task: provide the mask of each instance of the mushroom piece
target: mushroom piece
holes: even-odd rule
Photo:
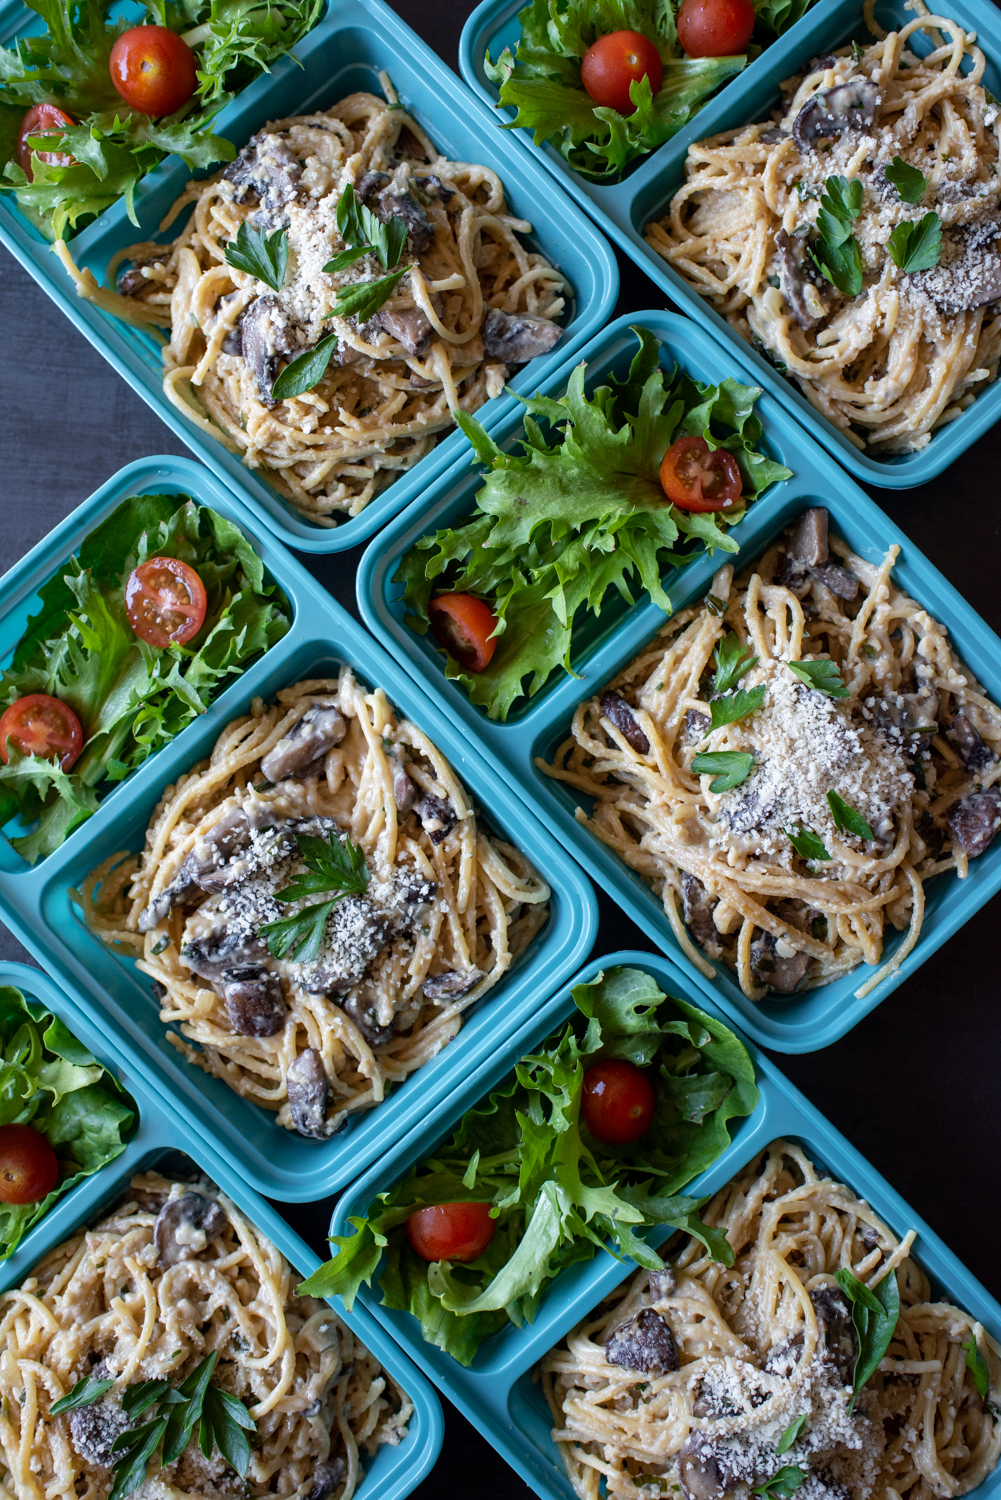
[[[673,1269],[669,1266],[665,1266],[663,1270],[652,1271],[649,1276],[649,1292],[652,1299],[656,1301],[672,1296],[677,1290],[678,1283]]]
[[[265,131],[253,137],[223,172],[223,177],[241,189],[235,196],[237,202],[243,204],[255,199],[261,203],[267,212],[274,214],[296,197],[302,170],[301,164],[291,151],[282,135]]]
[[[809,568],[816,567],[829,562],[829,513],[825,507],[809,507],[801,516],[795,528],[789,536],[786,546],[787,554]]]
[[[306,1048],[290,1063],[286,1076],[286,1088],[290,1111],[295,1129],[302,1136],[313,1139],[325,1139],[328,1134],[325,1117],[330,1088],[320,1053],[314,1048]]]
[[[792,132],[797,145],[805,154],[820,141],[848,132],[865,133],[871,130],[881,96],[878,87],[867,79],[856,78],[817,92],[802,106],[793,124]]]
[[[780,994],[791,994],[796,991],[805,974],[810,962],[809,954],[795,949],[789,954],[779,950],[778,943],[782,943],[784,949],[792,949],[792,945],[768,932],[760,931],[750,947],[750,962],[752,973],[757,981]]]
[[[800,1361],[803,1345],[802,1333],[788,1335],[783,1338],[770,1349],[763,1363],[763,1368],[766,1373],[782,1376],[788,1378]]]
[[[240,965],[224,971],[223,1000],[230,1023],[236,1034],[257,1037],[271,1037],[282,1030],[287,1012],[279,978],[259,965]]]
[[[125,1414],[117,1398],[110,1392],[97,1402],[74,1410],[69,1415],[69,1426],[72,1445],[79,1457],[90,1464],[101,1467],[109,1467],[116,1461],[112,1451],[115,1439],[132,1425],[132,1419]],[[105,1379],[114,1372],[106,1370],[101,1373]]]
[[[385,224],[395,215],[402,220],[407,230],[409,249],[416,255],[422,254],[434,240],[434,227],[425,210],[410,190],[411,180],[408,167],[402,165],[391,178],[383,172],[373,171],[365,173],[356,186],[355,191],[358,198]]]
[[[952,807],[947,816],[947,824],[953,843],[963,850],[970,859],[979,857],[986,851],[1001,827],[1001,791],[996,786],[985,790],[974,792]]]
[[[259,937],[226,925],[224,914],[219,913],[220,923],[201,936],[182,946],[180,956],[192,973],[212,984],[225,983],[225,974],[234,968],[258,963],[265,953],[265,946]]]
[[[280,359],[297,351],[279,299],[273,293],[259,296],[246,310],[240,323],[241,351],[245,363],[253,372],[257,380],[261,402],[270,408],[278,404],[271,394]]]
[[[313,1470],[311,1486],[305,1495],[305,1500],[329,1500],[336,1490],[343,1482],[346,1476],[346,1465],[342,1456],[316,1464]]]
[[[484,354],[489,359],[497,359],[509,365],[522,364],[552,349],[561,338],[563,331],[554,321],[518,314],[507,314],[495,308],[487,312],[482,331]]]
[[[806,247],[802,238],[791,236],[781,228],[775,236],[776,251],[778,257],[780,290],[788,303],[800,328],[807,330],[815,326],[826,314],[827,310],[814,284],[804,273],[806,258]]]
[[[132,296],[151,285],[150,279],[143,274],[143,267],[154,265],[158,259],[162,260],[162,256],[133,261],[128,269],[121,270],[116,279],[115,288],[119,295],[126,296]]]
[[[423,982],[423,992],[426,999],[437,1001],[448,998],[453,998],[466,994],[485,977],[484,972],[476,967],[464,972],[452,971],[432,976],[427,976]]]
[[[309,709],[262,759],[261,770],[264,776],[274,784],[303,771],[341,742],[347,730],[346,722],[335,706],[316,706]]]
[[[351,1021],[356,1025],[364,1038],[372,1048],[384,1045],[390,1040],[393,1034],[393,1026],[383,1026],[378,1020],[375,1004],[371,1000],[367,1001],[356,995],[350,995],[343,1000],[342,1008]]]
[[[432,842],[436,846],[440,844],[451,830],[455,827],[458,820],[450,800],[442,799],[431,793],[424,793],[414,808]]]
[[[227,866],[231,856],[248,845],[252,827],[258,829],[275,826],[280,820],[278,814],[266,804],[255,800],[230,808],[196,844],[183,862],[174,881],[149,904],[139,917],[138,927],[141,932],[150,931],[164,920],[174,906],[185,907],[201,892],[216,893],[239,878],[241,871]]]
[[[984,742],[964,709],[960,708],[946,733],[946,737],[952,745],[964,767],[972,771],[981,769],[994,759],[994,754]]]
[[[951,316],[981,307],[1001,299],[1001,258],[995,243],[1001,236],[1001,221],[995,218],[983,218],[970,224],[951,226],[943,235],[939,261],[935,267],[909,276],[910,282],[925,291],[942,313]]]
[[[630,707],[619,693],[613,690],[605,690],[600,696],[600,707],[602,715],[617,728],[630,746],[637,754],[644,755],[648,754],[650,749],[648,738],[637,722]]]
[[[417,799],[417,788],[402,765],[397,761],[393,771],[393,785],[394,799],[398,810],[402,815],[408,812],[415,806]]]
[[[205,1249],[209,1240],[223,1232],[227,1222],[226,1215],[217,1202],[191,1190],[165,1204],[155,1220],[153,1237],[162,1267],[169,1267],[197,1256]]]
[[[679,1370],[680,1362],[675,1338],[664,1317],[650,1307],[645,1307],[613,1332],[603,1348],[606,1363],[656,1376]]]
[[[696,1430],[689,1433],[679,1452],[678,1469],[681,1488],[687,1500],[720,1500],[724,1494],[737,1488],[739,1480],[725,1458],[700,1430]]]
[[[379,322],[383,329],[399,342],[411,356],[424,355],[432,340],[434,329],[423,311],[419,308],[393,310],[389,308],[383,308],[377,315]]]
[[[888,695],[878,700],[875,709],[875,721],[887,740],[912,760],[917,758],[930,744],[932,735],[936,732],[940,698],[934,689],[926,687],[916,693]]]
[[[710,716],[690,708],[685,714],[684,723],[684,735],[690,740],[699,740],[705,737],[711,722]]]
[[[700,880],[689,872],[682,871],[682,900],[684,920],[691,934],[702,949],[713,958],[721,958],[723,950],[720,941],[720,936],[713,919],[713,911],[718,903],[717,898],[710,895]]]
[[[848,1301],[838,1287],[826,1284],[810,1289],[809,1294],[821,1335],[822,1358],[834,1366],[843,1384],[847,1385],[852,1382],[858,1350],[858,1342]]]
[[[837,564],[828,563],[812,569],[812,576],[816,579],[836,597],[848,601],[855,600],[859,587],[859,580],[853,573]]]

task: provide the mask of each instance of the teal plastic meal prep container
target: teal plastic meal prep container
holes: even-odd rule
[[[184,1180],[203,1172],[229,1196],[243,1214],[276,1245],[296,1272],[307,1278],[319,1264],[318,1258],[280,1216],[244,1180],[239,1164],[214,1151],[202,1134],[188,1128],[154,1095],[86,1016],[46,975],[23,964],[0,962],[0,985],[13,985],[57,1015],[104,1064],[114,1071],[137,1105],[138,1117],[123,1153],[67,1194],[28,1235],[10,1258],[0,1262],[0,1295],[18,1286],[42,1258],[85,1225],[91,1225],[127,1193],[132,1176],[148,1171],[175,1172]],[[350,1314],[337,1302],[335,1310],[409,1396],[414,1407],[407,1436],[398,1447],[383,1446],[366,1468],[357,1493],[366,1500],[404,1500],[433,1467],[442,1446],[443,1424],[440,1403],[430,1385],[374,1317],[357,1305]]]
[[[336,1191],[417,1124],[533,1012],[540,992],[565,979],[584,960],[594,941],[598,911],[590,883],[570,857],[458,727],[274,539],[256,531],[252,517],[218,480],[188,459],[150,458],[122,469],[13,569],[0,583],[0,665],[6,666],[28,615],[37,607],[36,589],[124,497],[139,493],[184,492],[240,524],[292,605],[291,630],[224,691],[207,712],[108,794],[93,817],[73,831],[62,847],[31,869],[0,835],[0,916],[65,989],[88,1022],[171,1107],[190,1130],[259,1191],[282,1201],[309,1201]],[[446,757],[493,829],[526,852],[552,889],[549,921],[505,977],[467,1015],[458,1036],[371,1111],[357,1115],[328,1141],[308,1140],[275,1124],[274,1116],[186,1060],[169,1040],[149,978],[88,931],[73,892],[102,859],[142,849],[147,825],[164,788],[209,753],[223,726],[248,710],[251,703],[301,679],[335,674],[345,662],[371,687],[382,686],[397,709],[425,731]]]
[[[295,49],[247,87],[215,118],[213,129],[240,147],[267,122],[312,109],[327,108],[354,91],[382,92],[377,74],[387,71],[402,100],[439,148],[454,160],[483,163],[499,172],[511,210],[534,225],[528,241],[563,272],[574,289],[563,321],[566,331],[554,351],[515,371],[511,386],[526,391],[608,321],[618,294],[618,266],[609,244],[587,217],[555,186],[549,173],[495,127],[490,111],[382,0],[330,0],[323,18]],[[11,193],[0,194],[0,239],[88,339],[207,466],[241,493],[255,514],[284,541],[301,552],[337,552],[365,541],[455,459],[465,443],[457,431],[445,436],[415,467],[379,493],[357,517],[328,529],[303,519],[262,477],[178,411],[163,393],[160,346],[152,333],[126,325],[81,299],[49,245],[21,214]],[[192,175],[179,156],[170,156],[140,182],[134,199],[140,228],[131,223],[121,200],[68,242],[74,260],[103,283],[110,258],[122,248],[141,241],[173,239],[183,220],[161,235],[158,225]],[[9,46],[20,32],[38,30],[41,22],[20,0],[5,0],[0,6],[0,41]],[[479,418],[490,427],[514,404],[506,394],[487,402]]]
[[[431,636],[419,636],[405,623],[401,586],[392,582],[401,558],[422,534],[457,525],[471,512],[482,471],[467,460],[454,465],[422,500],[402,514],[364,556],[358,578],[358,601],[366,623],[415,676],[431,684],[450,714],[532,804],[540,818],[651,939],[703,985],[707,983],[680,950],[661,903],[643,880],[573,817],[576,804],[569,790],[537,769],[536,757],[548,758],[568,734],[575,709],[619,673],[666,621],[661,609],[645,595],[630,609],[617,596],[607,598],[600,616],[575,632],[573,665],[580,678],[558,673],[530,703],[522,698],[506,723],[491,722],[444,673],[444,659]],[[793,477],[771,487],[732,532],[742,551],[733,560],[738,571],[759,556],[786,525],[809,505],[827,506],[833,530],[869,562],[882,558],[891,544],[902,548],[894,573],[898,584],[947,627],[956,650],[996,702],[1001,700],[1001,642],[935,567],[767,392],[756,407],[764,429],[763,449],[793,471]],[[728,1014],[761,1045],[788,1052],[814,1051],[835,1041],[865,1016],[1001,888],[1001,841],[998,837],[962,882],[953,874],[929,881],[921,939],[899,967],[861,1000],[854,993],[874,971],[864,966],[821,988],[784,999],[773,996],[758,1004],[746,999],[730,969],[718,963],[711,991]],[[590,389],[611,372],[622,378],[637,346],[629,325],[644,325],[663,340],[662,364],[677,363],[693,377],[715,382],[744,373],[734,365],[731,349],[677,315],[651,310],[618,320],[584,349]],[[719,565],[733,555],[705,556],[664,576],[675,610],[703,598]],[[521,417],[513,413],[493,432],[495,440],[508,447],[521,437]],[[555,397],[565,390],[574,360],[546,380],[542,393]],[[883,961],[890,959],[904,934],[889,934]]]
[[[526,154],[543,163],[604,230],[673,301],[724,342],[749,376],[795,413],[804,428],[856,476],[876,486],[899,489],[920,485],[940,474],[1001,417],[1001,383],[986,384],[972,405],[932,435],[929,444],[915,453],[878,457],[861,451],[813,407],[797,387],[731,329],[724,317],[644,241],[644,226],[665,216],[674,193],[682,185],[689,144],[740,125],[767,119],[780,104],[780,82],[798,73],[815,56],[871,36],[865,25],[862,0],[819,0],[789,31],[766,48],[747,68],[723,87],[685,127],[613,185],[596,184],[579,175],[550,145],[535,146],[529,129],[499,132],[518,136]],[[515,117],[514,109],[497,110],[498,91],[482,69],[485,49],[495,61],[505,46],[515,47],[520,31],[517,15],[523,0],[484,0],[466,21],[460,45],[460,65],[464,78],[480,99],[494,106],[496,124]],[[976,32],[987,59],[984,87],[1001,97],[1001,11],[987,0],[951,0],[931,12],[949,16]],[[874,18],[885,30],[896,29],[915,18],[904,0],[877,0]],[[915,51],[931,50],[922,38],[914,38]]]
[[[563,1270],[549,1286],[533,1324],[504,1329],[483,1343],[469,1368],[423,1340],[419,1322],[413,1315],[380,1306],[377,1270],[370,1289],[363,1286],[354,1307],[363,1306],[382,1322],[401,1346],[543,1500],[573,1500],[574,1493],[551,1434],[552,1418],[533,1372],[539,1360],[637,1268],[631,1259],[620,1261],[605,1249],[591,1260]],[[933,1294],[970,1312],[995,1339],[1001,1334],[1001,1307],[858,1151],[794,1088],[772,1062],[747,1042],[754,1064],[761,1099],[752,1116],[728,1122],[733,1141],[710,1168],[683,1190],[692,1197],[712,1196],[773,1141],[784,1138],[799,1144],[814,1164],[862,1196],[900,1239],[910,1228],[918,1231],[913,1256],[930,1278]],[[592,960],[511,1038],[504,1054],[464,1082],[461,1092],[431,1115],[422,1128],[350,1187],[336,1205],[330,1233],[351,1234],[349,1219],[364,1216],[370,1204],[446,1140],[464,1112],[498,1086],[521,1055],[534,1051],[574,1013],[571,989],[616,965],[631,965],[649,973],[666,994],[680,997],[718,1017],[721,1011],[672,959],[638,952],[621,952]],[[984,1500],[1001,1492],[1001,1470],[995,1470],[975,1491]],[[673,1232],[664,1226],[645,1236],[656,1247]]]

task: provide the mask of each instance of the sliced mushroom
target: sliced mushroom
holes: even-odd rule
[[[257,965],[242,965],[224,971],[223,999],[228,1018],[236,1034],[257,1037],[268,1037],[281,1032],[288,1012],[278,976]]]
[[[387,223],[394,215],[401,219],[407,230],[409,249],[418,256],[428,249],[434,238],[434,227],[425,210],[412,191],[409,167],[401,166],[390,180],[386,173],[372,172],[365,173],[356,186],[356,194],[383,223]]]
[[[601,694],[600,703],[601,712],[619,731],[633,750],[642,755],[648,754],[650,749],[648,738],[637,722],[630,707],[619,693],[613,690],[606,690]]]
[[[790,533],[786,546],[787,553],[810,569],[827,563],[829,559],[829,513],[825,507],[809,507],[801,516],[794,530]]]
[[[354,1023],[371,1047],[378,1047],[386,1044],[393,1035],[392,1025],[387,1026],[380,1024],[374,1003],[370,1000],[366,1001],[355,994],[345,998],[342,1003],[343,1010]]]
[[[802,1333],[786,1336],[773,1346],[766,1356],[763,1367],[766,1373],[789,1377],[799,1362],[802,1354],[803,1342]]]
[[[859,587],[859,580],[853,573],[837,564],[829,563],[813,568],[812,574],[830,593],[843,600],[850,601],[856,598]]]
[[[936,732],[940,698],[934,689],[925,687],[917,693],[899,694],[889,693],[877,701],[875,708],[875,721],[887,740],[911,759],[916,759],[930,744],[932,735]]]
[[[132,1419],[125,1414],[118,1399],[110,1392],[97,1402],[77,1409],[68,1414],[71,1442],[78,1456],[86,1462],[99,1467],[109,1467],[117,1460],[112,1451],[114,1440],[132,1424]]]
[[[698,740],[703,738],[708,731],[711,720],[709,715],[701,713],[694,709],[690,709],[685,713],[684,724],[684,734],[690,740]]]
[[[732,1465],[726,1461],[725,1450],[721,1452],[701,1431],[696,1430],[689,1433],[679,1452],[678,1469],[681,1488],[687,1500],[720,1500],[724,1494],[737,1488],[740,1481]]]
[[[484,972],[476,967],[466,971],[451,971],[425,978],[422,986],[425,998],[435,1001],[464,995],[485,977]]]
[[[274,784],[303,771],[341,742],[347,730],[346,722],[335,706],[317,706],[309,709],[262,759],[261,770],[264,776]]]
[[[431,793],[424,793],[415,805],[414,809],[430,839],[435,846],[439,845],[455,826],[458,820],[450,800],[442,799]]]
[[[741,788],[736,799],[720,806],[720,814],[732,833],[748,833],[761,826],[778,794],[775,783],[756,777]]]
[[[552,349],[561,338],[563,331],[554,321],[518,314],[509,314],[492,308],[487,314],[482,330],[484,353],[487,358],[499,360],[509,365],[522,364]]]
[[[223,172],[223,177],[241,190],[235,197],[240,204],[258,200],[268,212],[274,214],[296,197],[302,170],[301,164],[291,151],[281,134],[262,132],[252,138]]]
[[[222,1233],[227,1223],[226,1215],[217,1202],[193,1191],[185,1193],[164,1205],[156,1217],[153,1235],[161,1266],[168,1267],[193,1258],[202,1253],[210,1239]]]
[[[1001,236],[1001,221],[995,218],[985,218],[968,225],[952,226],[943,234],[939,263],[931,269],[913,274],[908,278],[911,284],[925,291],[942,313],[952,316],[1001,300],[1001,259],[995,243]]]
[[[822,1357],[834,1366],[843,1384],[851,1384],[858,1350],[858,1342],[853,1323],[851,1309],[845,1296],[837,1286],[824,1285],[810,1289],[809,1293],[822,1339]]]
[[[393,783],[394,799],[398,810],[401,814],[405,814],[413,808],[417,800],[417,788],[402,765],[397,762],[393,772]]]
[[[649,1276],[649,1290],[651,1298],[655,1301],[661,1300],[671,1296],[677,1291],[678,1283],[673,1269],[669,1266],[665,1266],[663,1270],[652,1271]]]
[[[680,1362],[675,1338],[665,1319],[651,1307],[644,1307],[632,1318],[615,1329],[605,1345],[604,1354],[607,1363],[656,1376],[679,1370]]]
[[[258,937],[238,928],[231,928],[226,924],[224,914],[220,914],[220,924],[181,947],[180,956],[192,972],[212,984],[225,983],[225,973],[234,968],[257,963],[265,954],[264,942]]]
[[[413,356],[419,356],[424,354],[432,341],[434,330],[425,313],[419,308],[393,310],[389,308],[383,308],[377,315],[381,326]]]
[[[752,943],[750,950],[750,961],[752,973],[758,982],[780,994],[790,994],[796,991],[808,968],[810,959],[807,953],[793,949],[784,939],[778,941],[770,932],[760,931]],[[785,953],[784,949],[792,949],[791,953]],[[777,945],[782,942],[782,951]]]
[[[717,898],[710,895],[700,880],[685,870],[682,874],[682,899],[684,920],[696,942],[711,958],[721,958],[723,950],[719,940],[720,936],[713,920],[713,911],[718,903]]]
[[[436,199],[448,203],[455,194],[455,189],[445,182],[436,174],[428,174],[423,176],[418,176],[413,179],[415,185],[427,198]]]
[[[788,303],[799,326],[805,330],[812,328],[825,316],[827,310],[813,282],[804,274],[806,266],[806,247],[802,238],[790,235],[782,228],[775,236],[776,251],[778,257],[780,290]]]
[[[306,1048],[289,1065],[286,1076],[286,1089],[291,1116],[296,1131],[305,1138],[326,1139],[328,1134],[325,1118],[330,1089],[320,1053],[314,1048]]]
[[[347,1472],[345,1461],[341,1456],[334,1459],[319,1463],[314,1467],[311,1486],[305,1495],[305,1500],[328,1500],[344,1481]]]
[[[123,296],[133,296],[140,291],[150,286],[150,279],[143,274],[143,268],[154,265],[161,256],[134,261],[128,269],[123,269],[118,275],[116,281],[116,291]]]
[[[801,151],[807,153],[820,141],[848,132],[865,133],[871,131],[881,96],[878,87],[868,79],[856,78],[817,92],[803,105],[793,124],[793,136]]]
[[[981,769],[995,758],[993,753],[984,742],[964,709],[960,708],[946,734],[964,767],[972,771]]]
[[[985,790],[972,793],[950,809],[947,818],[947,824],[953,843],[963,850],[970,859],[980,857],[992,842],[1001,826],[1001,792],[996,786]]]
[[[246,310],[241,321],[241,352],[245,363],[253,372],[257,380],[261,402],[270,408],[278,404],[272,397],[272,390],[280,359],[297,351],[296,346],[284,312],[277,297],[271,293],[258,297]]]

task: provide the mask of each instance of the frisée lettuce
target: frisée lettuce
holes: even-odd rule
[[[742,1044],[723,1024],[681,1000],[667,997],[645,971],[625,967],[610,970],[572,992],[579,1014],[537,1054],[523,1058],[513,1076],[465,1115],[450,1138],[370,1207],[367,1217],[351,1217],[352,1234],[331,1237],[337,1253],[298,1290],[317,1297],[341,1296],[350,1309],[362,1283],[369,1285],[385,1254],[379,1281],[383,1305],[418,1317],[425,1338],[468,1366],[483,1341],[509,1324],[532,1321],[551,1280],[570,1264],[590,1259],[602,1246],[653,1270],[663,1263],[641,1234],[645,1228],[665,1224],[697,1236],[717,1259],[729,1265],[734,1256],[721,1231],[702,1225],[698,1212],[706,1200],[678,1195],[683,1187],[713,1162],[730,1142],[729,1120],[751,1114],[759,1100],[752,1062]],[[579,1113],[585,1069],[606,1058],[623,1058],[647,1070],[656,1093],[656,1114],[647,1133],[629,1146],[608,1146],[590,1134]],[[424,1206],[456,1202],[491,1202],[498,1226],[487,1252],[469,1264],[427,1263],[409,1245],[404,1227],[410,1215]]]
[[[82,754],[68,773],[55,761],[21,753],[12,740],[7,741],[7,764],[0,764],[0,825],[18,813],[23,824],[38,826],[9,840],[30,864],[49,854],[99,806],[98,789],[120,781],[204,711],[230,681],[287,632],[291,617],[289,604],[238,527],[221,515],[180,495],[144,494],[126,499],[86,539],[61,572],[40,588],[41,610],[30,618],[9,666],[0,677],[0,711],[27,695],[47,694],[70,706],[85,733]],[[205,621],[190,644],[155,648],[137,637],[125,613],[124,584],[132,570],[151,556],[176,557],[196,570],[207,592]]]

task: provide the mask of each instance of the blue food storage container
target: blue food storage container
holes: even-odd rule
[[[592,1260],[563,1270],[547,1289],[534,1322],[519,1329],[511,1325],[484,1342],[468,1369],[423,1339],[416,1317],[380,1306],[377,1270],[371,1288],[362,1288],[354,1305],[365,1307],[543,1500],[573,1500],[574,1494],[551,1433],[552,1419],[533,1372],[539,1360],[636,1268],[633,1260],[620,1261],[603,1249]],[[914,1256],[930,1277],[934,1294],[972,1313],[995,1339],[1001,1334],[1001,1307],[858,1151],[794,1088],[767,1057],[745,1041],[754,1062],[761,1099],[752,1116],[728,1122],[733,1140],[711,1167],[684,1189],[691,1196],[712,1196],[771,1142],[782,1137],[800,1144],[811,1160],[865,1199],[900,1238],[911,1228],[918,1230]],[[350,1187],[335,1207],[330,1233],[351,1234],[349,1218],[365,1216],[369,1205],[447,1138],[464,1112],[501,1083],[518,1057],[535,1050],[575,1011],[570,990],[618,964],[646,970],[668,995],[679,996],[719,1017],[721,1011],[672,959],[638,952],[621,952],[592,960],[511,1038],[504,1053],[466,1081],[460,1093],[429,1117],[422,1128]],[[985,1498],[1001,1492],[1001,1470],[995,1470],[975,1492]],[[664,1226],[646,1236],[654,1246],[663,1242],[672,1231]]]
[[[450,70],[382,0],[330,0],[322,19],[295,49],[247,87],[215,118],[213,129],[240,147],[269,120],[328,106],[357,89],[381,94],[378,73],[387,70],[406,107],[451,159],[488,164],[500,174],[511,210],[534,225],[528,241],[567,276],[572,288],[563,339],[553,352],[521,368],[511,385],[525,391],[603,325],[614,307],[618,291],[618,264],[603,235],[553,183],[549,174],[495,129],[489,112]],[[163,393],[160,345],[152,333],[125,324],[80,298],[49,245],[20,212],[11,193],[0,194],[0,239],[80,330],[200,459],[243,497],[258,519],[297,551],[338,552],[368,539],[462,451],[465,442],[456,430],[443,439],[416,466],[375,497],[357,517],[329,529],[303,519],[262,477],[181,414]],[[108,262],[119,249],[149,239],[170,240],[177,228],[161,235],[158,225],[192,175],[179,156],[170,156],[140,182],[134,200],[140,228],[131,223],[121,200],[68,242],[75,261],[103,283]],[[0,41],[8,46],[19,33],[40,29],[38,19],[20,0],[5,0],[0,6]],[[507,394],[488,401],[479,416],[489,427],[514,405]]]
[[[582,628],[573,663],[580,678],[558,673],[530,703],[522,698],[506,724],[490,721],[444,673],[444,659],[431,636],[419,636],[405,624],[401,586],[392,582],[401,558],[422,534],[458,524],[471,513],[481,471],[460,461],[416,504],[403,513],[365,554],[358,576],[358,603],[366,623],[417,678],[432,685],[454,719],[466,728],[565,846],[659,947],[673,956],[698,984],[707,985],[678,947],[660,901],[642,879],[574,818],[575,802],[567,789],[538,770],[535,759],[548,756],[566,738],[576,706],[621,671],[665,622],[663,612],[647,596],[630,609],[617,597],[607,599],[600,617]],[[795,515],[814,503],[828,507],[832,528],[869,561],[881,558],[892,543],[903,547],[894,572],[898,582],[948,628],[956,649],[996,702],[1001,694],[1001,642],[942,575],[767,392],[755,407],[763,423],[765,451],[794,472],[792,478],[772,486],[732,532],[742,549],[737,568],[759,556]],[[872,971],[864,966],[821,988],[785,999],[747,1000],[730,970],[719,964],[710,990],[730,1016],[760,1044],[785,1052],[814,1051],[840,1038],[906,978],[1001,887],[1001,842],[998,838],[963,882],[951,874],[928,883],[925,922],[919,941],[898,969],[861,1000],[854,993]],[[664,341],[663,364],[675,362],[694,377],[715,382],[745,373],[735,365],[730,348],[675,314],[651,311],[619,319],[580,352],[587,361],[589,389],[611,372],[622,378],[637,345],[628,326],[643,324]],[[703,557],[666,575],[666,586],[676,610],[703,597],[722,558]],[[522,434],[519,415],[513,412],[492,434],[501,445],[514,444]],[[574,361],[568,361],[541,388],[554,397],[565,389]],[[887,941],[883,960],[890,958],[904,935],[893,934]]]
[[[817,411],[797,387],[747,344],[697,291],[656,254],[644,239],[644,226],[665,216],[674,193],[682,185],[689,144],[733,127],[767,118],[780,101],[780,82],[798,73],[812,57],[871,36],[865,25],[862,0],[820,0],[788,32],[772,44],[702,108],[684,129],[638,164],[621,182],[609,186],[583,179],[550,145],[535,147],[530,130],[515,130],[527,153],[545,164],[601,227],[672,300],[725,343],[747,375],[795,413],[805,429],[857,477],[883,488],[902,489],[923,484],[941,473],[1001,417],[1001,385],[994,380],[960,416],[937,430],[926,447],[915,453],[878,457],[863,453]],[[484,51],[495,60],[506,45],[514,48],[521,31],[517,16],[524,0],[483,0],[466,22],[459,47],[462,76],[479,97],[497,108],[498,91],[483,72]],[[988,59],[983,83],[996,97],[1001,91],[1001,12],[987,0],[954,0],[939,11],[976,32]],[[905,0],[877,0],[874,17],[885,30],[899,28],[913,18]],[[510,121],[517,112],[505,107],[498,118]]]
[[[110,793],[90,820],[74,830],[61,848],[32,868],[0,837],[0,915],[32,953],[52,972],[88,1020],[202,1140],[211,1141],[247,1182],[274,1199],[306,1202],[337,1190],[416,1124],[531,1013],[539,990],[571,974],[591,949],[597,921],[596,901],[586,876],[450,720],[273,537],[256,535],[246,511],[217,479],[188,459],[142,459],[119,472],[13,569],[0,585],[0,665],[6,665],[27,617],[37,606],[37,589],[80,544],[86,534],[125,497],[136,493],[181,491],[218,509],[242,526],[293,607],[290,632],[225,690],[208,711]],[[310,1141],[275,1124],[273,1116],[192,1064],[169,1042],[148,978],[87,930],[73,892],[99,862],[117,852],[141,850],[148,821],[165,787],[210,751],[222,727],[252,703],[302,678],[336,672],[345,661],[369,684],[384,687],[391,701],[435,741],[496,829],[528,853],[553,889],[549,921],[507,976],[469,1013],[459,1035],[376,1107],[324,1142]]]
[[[105,1036],[45,974],[20,963],[0,963],[0,984],[13,985],[57,1015],[100,1060],[115,1072],[138,1106],[138,1119],[124,1152],[65,1196],[25,1238],[11,1257],[0,1263],[0,1294],[19,1285],[43,1257],[83,1226],[92,1224],[126,1192],[133,1175],[155,1169],[188,1177],[203,1171],[231,1198],[243,1214],[275,1244],[296,1272],[309,1277],[320,1261],[288,1224],[246,1184],[238,1164],[215,1152],[198,1132],[189,1130],[146,1087],[127,1062],[122,1064],[106,1043]],[[414,1408],[407,1436],[398,1447],[383,1446],[367,1468],[357,1493],[366,1500],[403,1500],[431,1470],[442,1447],[443,1425],[440,1403],[427,1381],[370,1314],[358,1306],[349,1314],[338,1302],[335,1310],[412,1400]]]

